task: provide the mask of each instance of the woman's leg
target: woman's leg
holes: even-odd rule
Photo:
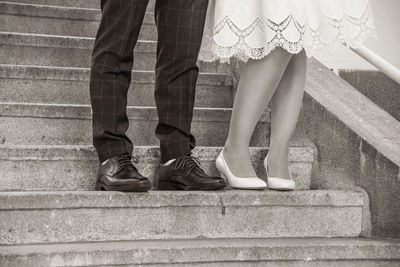
[[[292,56],[288,52],[281,48],[276,48],[267,56],[260,60],[252,60],[247,63],[245,67],[239,83],[235,99],[231,121],[229,134],[224,149],[224,156],[230,169],[235,176],[242,177],[255,177],[256,175],[249,157],[249,143],[254,130],[257,123],[267,106],[266,105],[270,100],[279,84],[279,83]]]
[[[295,130],[302,104],[306,77],[307,59],[304,50],[300,54],[294,55],[289,63],[280,83],[271,100],[271,131],[270,148],[268,158],[268,168],[269,176],[274,177],[289,178],[288,159],[289,146],[290,140]]]

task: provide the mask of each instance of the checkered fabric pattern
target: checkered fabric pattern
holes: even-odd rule
[[[160,141],[161,157],[162,162],[184,155],[188,155],[195,146],[195,139],[190,131],[193,113],[196,84],[199,70],[196,63],[201,44],[202,37],[207,9],[208,0],[156,0],[155,17],[158,33],[155,99],[159,117],[159,122],[156,128],[156,135]],[[93,115],[93,143],[97,151],[101,162],[111,157],[123,154],[131,154],[133,149],[133,142],[125,135],[130,124],[126,113],[128,91],[131,81],[131,73],[134,59],[133,50],[136,45],[148,2],[148,0],[101,0],[102,17],[93,50],[90,80],[90,92]]]

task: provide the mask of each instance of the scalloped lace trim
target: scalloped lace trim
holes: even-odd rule
[[[322,46],[338,42],[345,44],[346,46],[355,48],[361,45],[368,37],[376,37],[374,28],[369,20],[373,20],[370,3],[361,17],[357,18],[345,15],[339,20],[324,16],[324,17],[318,29],[313,29],[306,24],[302,25],[295,19],[293,15],[289,15],[285,20],[278,24],[267,18],[264,20],[257,18],[248,28],[240,29],[227,15],[222,21],[215,25],[213,30],[208,27],[205,28],[202,47],[199,58],[202,61],[210,62],[218,60],[225,62],[229,62],[231,57],[235,57],[243,61],[247,61],[250,59],[260,59],[266,56],[277,47],[281,47],[293,54],[298,54],[304,49],[309,57],[315,56],[320,50]],[[275,32],[275,36],[262,47],[252,47],[246,42],[246,38],[259,28],[262,29],[265,27]],[[228,26],[232,33],[237,36],[238,40],[234,45],[226,47],[216,43],[212,32],[217,33],[227,26]],[[292,24],[300,36],[296,43],[285,38],[285,32]],[[349,24],[358,28],[358,35],[351,37],[345,33],[346,26]],[[324,42],[320,36],[327,33],[335,35],[330,42]]]

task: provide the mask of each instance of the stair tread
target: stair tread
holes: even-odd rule
[[[309,207],[313,206],[324,207],[361,207],[364,203],[364,198],[362,193],[354,190],[301,190],[284,193],[270,190],[258,191],[234,190],[227,190],[214,192],[196,191],[162,191],[152,190],[146,193],[129,193],[113,192],[91,191],[31,191],[9,192],[0,192],[0,210],[55,209],[96,208],[98,209],[123,207],[124,208],[149,208],[205,206],[210,207],[271,206],[288,207]]]
[[[4,14],[29,15],[41,16],[62,18],[66,18],[88,20],[98,20],[101,16],[100,8],[77,7],[63,6],[49,5],[33,3],[22,3],[16,2],[0,1],[0,6],[1,4],[6,11],[0,10]],[[146,13],[151,14],[150,11]]]
[[[157,263],[186,262],[245,261],[266,261],[283,260],[287,261],[296,260],[304,261],[323,260],[373,260],[377,259],[386,260],[400,260],[400,240],[384,240],[357,238],[262,238],[242,239],[234,238],[229,239],[172,240],[119,241],[113,242],[69,243],[6,246],[0,247],[0,255],[5,259],[10,256],[21,257],[33,257],[37,260],[40,254],[48,260],[59,257],[66,256],[66,260],[72,260],[66,255],[74,255],[75,264],[94,263],[102,261],[106,264]],[[119,257],[112,257],[113,253]]]
[[[3,140],[3,144],[79,144],[86,145],[92,143],[92,110],[89,104],[51,104],[29,103],[0,102],[0,123],[4,125],[5,130],[0,135],[0,140]],[[232,109],[228,108],[195,107],[193,111],[193,118],[191,131],[196,134],[197,144],[201,146],[221,146],[225,142],[229,129],[229,125]],[[128,106],[126,111],[130,124],[127,134],[129,136],[135,136],[135,145],[156,145],[160,143],[154,134],[154,130],[159,119],[156,107],[152,106]],[[269,132],[268,126],[270,121],[269,110],[266,110],[263,114],[258,122],[250,143],[253,146],[266,146]]]
[[[46,34],[32,33],[10,32],[0,31],[0,44],[17,45],[24,45],[41,46],[52,47],[75,48],[86,48],[88,49],[93,47],[95,38],[93,37],[70,36],[58,35]],[[157,41],[151,40],[138,40],[137,45],[135,49],[141,52],[155,53]]]
[[[89,67],[91,63],[91,54],[94,44],[95,37],[79,37],[56,35],[9,32],[0,31],[0,45],[4,50],[0,55],[0,63],[9,64],[29,65],[79,67]],[[134,50],[135,54],[133,69],[138,70],[154,70],[156,63],[156,41],[138,40]],[[198,61],[200,72],[219,73],[230,73],[230,67],[228,63]]]
[[[81,7],[95,8],[97,9],[101,8],[98,0],[86,0],[80,1],[82,0],[76,0],[72,1],[72,0],[67,1],[63,0],[7,0],[7,2],[20,3],[38,4],[41,5],[60,6]],[[154,4],[154,0],[149,2],[153,2],[151,3]]]
[[[24,160],[28,159],[43,160],[49,160],[84,159],[90,160],[94,159],[94,149],[92,145],[0,145],[0,159],[5,160]],[[314,162],[314,148],[307,146],[291,146],[289,149],[289,162],[305,162],[310,163]],[[151,161],[152,160],[159,157],[159,146],[135,146],[133,153],[138,156],[141,162]],[[193,150],[193,155],[203,161],[214,160],[223,147],[199,146]],[[262,160],[269,149],[266,147],[250,147],[250,154],[253,160]]]
[[[0,14],[3,14],[0,18],[0,30],[5,31],[41,33],[47,33],[71,36],[95,36],[101,17],[101,9],[93,8],[73,7],[61,6],[41,5],[29,3],[21,3],[0,1]],[[146,12],[144,17],[142,30],[138,39],[153,40],[157,40],[157,32],[155,24],[153,12]]]
[[[0,13],[10,15],[25,16],[40,17],[49,18],[66,19],[86,21],[99,21],[101,18],[101,12],[100,8],[78,7],[47,5],[32,3],[22,3],[14,2],[0,1]],[[154,13],[150,11],[146,11],[144,19],[144,24],[155,24],[154,17]]]
[[[89,77],[90,68],[80,67],[71,67],[49,66],[25,65],[4,64],[0,64],[0,78],[29,78],[53,80],[59,80],[88,81]],[[210,84],[217,86],[228,86],[232,85],[232,75],[228,74],[214,73],[199,73],[199,84]],[[133,82],[154,82],[155,76],[155,71],[149,70],[133,70]],[[143,77],[138,77],[139,75],[143,75]],[[216,80],[219,83],[215,83]]]
[[[0,145],[0,167],[3,171],[0,175],[0,191],[48,190],[93,190],[95,181],[95,174],[98,164],[98,157],[92,145]],[[315,153],[314,147],[310,144],[300,145],[292,144],[289,150],[289,162],[298,189],[310,189],[311,171]],[[133,153],[139,160],[138,167],[151,181],[155,181],[156,168],[159,164],[160,153],[159,146],[135,146]],[[198,146],[192,151],[193,156],[198,157],[204,170],[213,175],[218,175],[215,165],[215,160],[223,147]],[[250,156],[260,177],[265,177],[261,163],[268,151],[268,147],[250,147]]]
[[[45,118],[92,119],[91,110],[91,106],[88,104],[58,104],[26,103],[4,102],[0,102],[0,117],[20,117]],[[230,119],[232,108],[222,108],[194,107],[193,121],[230,121]],[[156,107],[150,106],[127,106],[127,114],[130,119],[147,120],[158,120],[157,110]],[[265,112],[259,122],[269,122],[269,112]]]

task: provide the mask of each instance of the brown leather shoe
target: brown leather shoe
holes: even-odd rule
[[[121,155],[109,159],[104,165],[100,164],[97,174],[96,190],[109,191],[137,192],[143,192],[147,191],[151,189],[151,184],[148,178],[142,176],[134,165],[134,163],[138,163],[138,160],[134,157],[130,155]]]
[[[176,159],[172,164],[165,166],[160,166],[158,169],[157,176],[158,182],[157,189],[160,190],[218,190],[222,189],[226,187],[226,183],[224,179],[220,177],[214,176],[209,176],[201,169],[199,160],[191,156],[183,156]]]

